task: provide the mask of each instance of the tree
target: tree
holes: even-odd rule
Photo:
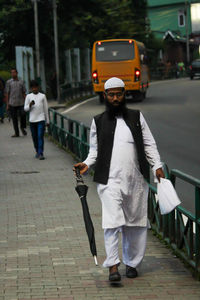
[[[57,0],[58,32],[60,58],[62,62],[62,55],[66,49],[77,47],[79,48],[92,47],[93,42],[100,39],[117,38],[135,38],[144,42],[148,41],[148,28],[146,20],[146,0],[87,0],[87,6],[84,0]],[[34,14],[32,0],[0,0],[0,5],[3,9],[0,13],[0,60],[0,64],[4,61],[12,61],[16,58],[14,48],[16,45],[27,46],[35,48],[34,27]],[[38,5],[40,50],[46,61],[47,69],[54,68],[54,38],[53,29],[52,0],[39,0]]]
[[[0,21],[1,39],[0,48],[2,60],[5,61],[13,60],[15,53],[14,45],[21,45],[32,46],[33,44],[31,39],[33,35],[33,28],[32,24],[33,20],[33,16],[31,3],[27,1],[18,0],[12,1],[0,0],[0,5],[2,9],[0,12]]]

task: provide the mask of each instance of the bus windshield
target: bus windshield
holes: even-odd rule
[[[99,61],[117,61],[130,60],[134,59],[135,55],[134,50],[134,42],[129,43],[129,41],[113,41],[111,42],[101,42],[99,45],[97,42],[96,47],[96,60]]]

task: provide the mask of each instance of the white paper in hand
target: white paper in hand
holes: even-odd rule
[[[170,213],[173,209],[181,203],[180,199],[179,199],[175,190],[170,180],[164,178],[160,178],[160,182],[157,185],[157,194],[159,203],[160,211],[162,215]]]

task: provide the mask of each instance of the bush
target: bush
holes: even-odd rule
[[[5,82],[9,79],[11,78],[10,72],[6,71],[0,71],[0,76]]]

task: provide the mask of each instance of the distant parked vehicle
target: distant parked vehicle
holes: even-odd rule
[[[200,77],[200,59],[197,59],[193,61],[192,62],[189,68],[189,74],[191,81],[195,76]]]

